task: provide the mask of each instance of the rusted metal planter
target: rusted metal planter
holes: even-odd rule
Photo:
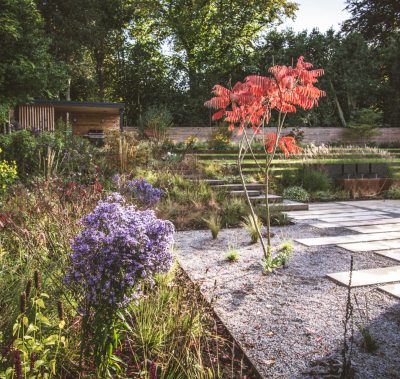
[[[358,197],[369,197],[378,195],[385,191],[389,189],[392,184],[392,178],[350,178],[348,179],[336,179],[336,184],[344,190],[349,192],[353,198]]]

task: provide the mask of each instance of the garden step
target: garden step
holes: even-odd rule
[[[240,183],[232,183],[230,184],[222,184],[214,185],[212,186],[216,189],[225,189],[233,191],[234,190],[243,190],[243,185]],[[248,183],[247,185],[246,183],[246,188],[249,190],[263,190],[265,186],[263,183]]]
[[[243,190],[234,190],[229,192],[233,196],[245,196],[245,191]],[[258,190],[248,190],[247,192],[250,197],[254,197],[262,195],[260,194],[262,193]]]
[[[284,212],[295,211],[308,210],[309,208],[309,204],[307,203],[302,203],[290,200],[285,199],[281,202],[277,202],[270,204],[270,210],[273,211],[279,211]],[[259,204],[259,207],[265,207],[265,204]]]
[[[260,194],[257,196],[250,196],[250,199],[253,204],[260,204],[265,203],[265,196],[264,194]],[[283,200],[281,196],[270,194],[268,196],[269,203],[282,203]]]
[[[220,185],[224,185],[226,182],[224,180],[216,179],[203,179],[204,182],[212,186]]]

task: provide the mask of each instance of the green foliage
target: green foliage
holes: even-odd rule
[[[51,174],[56,174],[81,182],[87,183],[92,181],[95,174],[94,151],[94,147],[86,140],[80,137],[75,137],[68,131],[57,131],[56,133],[44,132],[35,134],[27,130],[22,130],[7,134],[0,134],[0,147],[3,151],[3,157],[9,162],[15,162],[16,164],[19,177],[22,181],[26,181],[36,175],[41,175],[47,177]]]
[[[50,297],[39,289],[36,282],[35,288],[21,293],[20,298],[20,313],[13,327],[13,350],[8,360],[8,366],[2,374],[0,371],[0,376],[5,378],[24,377],[38,377],[40,376],[49,378],[56,377],[60,370],[57,364],[64,351],[67,346],[67,342],[66,338],[63,334],[65,323],[62,312],[62,304],[59,305],[60,312],[58,321],[51,320],[45,316],[45,301]]]
[[[143,285],[142,290],[144,295],[136,302],[132,303],[128,311],[124,316],[124,327],[133,362],[137,364],[139,368],[133,377],[139,377],[144,374],[150,375],[155,365],[160,378],[206,378],[217,377],[220,370],[218,362],[212,363],[208,367],[202,359],[202,350],[205,346],[213,353],[215,337],[208,332],[208,316],[197,294],[180,275],[177,269],[166,275],[158,275],[153,286]]]
[[[362,327],[360,327],[360,332],[362,336],[363,340],[362,344],[365,350],[369,353],[375,353],[379,348],[379,344],[375,338],[370,332],[368,328]]]
[[[242,223],[242,227],[244,227],[249,234],[250,235],[251,243],[255,244],[256,243],[258,242],[259,238],[259,232],[262,226],[262,222],[260,218],[256,215],[255,216],[255,221],[252,215],[247,215],[244,219]]]
[[[217,239],[219,233],[221,229],[221,217],[215,214],[211,214],[207,219],[203,219],[203,220],[209,229],[210,229],[212,236],[213,239]]]
[[[293,249],[293,243],[290,241],[284,241],[280,246],[278,249],[277,253],[272,258],[265,260],[263,260],[263,267],[264,273],[272,272],[274,269],[286,266],[292,253]]]
[[[35,2],[28,0],[4,0],[0,8],[0,38],[1,42],[0,49],[0,105],[13,105],[19,101],[26,101],[34,97],[43,98],[57,95],[64,87],[63,83],[65,79],[65,65],[53,57],[49,52],[50,40],[46,37],[43,27],[42,16],[38,10]],[[0,123],[4,122],[8,115],[1,111]]]
[[[386,195],[385,197],[389,199],[400,199],[400,186],[394,185],[392,185],[386,193]]]
[[[9,163],[10,162],[0,160],[0,194],[5,192],[10,185],[17,179],[17,169],[16,164],[15,162]],[[0,155],[1,157],[2,150],[0,147]]]
[[[380,134],[378,129],[382,124],[383,117],[383,113],[374,109],[370,108],[363,108],[353,113],[350,121],[348,124],[348,128],[345,133],[346,137],[357,142],[367,143],[372,138]]]
[[[225,259],[229,262],[237,262],[239,260],[240,256],[237,250],[233,249],[230,249],[227,253],[225,257]]]
[[[216,128],[212,132],[210,140],[208,141],[208,145],[210,149],[219,151],[220,150],[227,150],[232,147],[231,146],[231,142],[232,132],[228,130],[228,129],[227,125],[223,124],[216,126]]]
[[[292,186],[294,187],[289,187],[284,190],[283,193],[283,197],[290,200],[302,202],[308,202],[310,198],[309,194],[304,188],[296,186]]]
[[[306,167],[298,172],[298,180],[303,188],[309,192],[324,191],[328,191],[332,186],[332,179],[323,171],[315,170],[311,168]]]
[[[164,139],[166,135],[167,129],[172,126],[173,122],[173,118],[171,112],[164,106],[150,106],[145,112],[142,117],[140,121],[140,130],[144,133],[151,133],[150,137],[160,140]]]
[[[222,173],[222,169],[221,165],[217,162],[208,162],[205,164],[203,164],[203,169],[204,175],[208,178],[219,178]]]
[[[311,192],[311,196],[312,200],[317,201],[328,201],[333,199],[333,194],[329,191],[317,191],[312,193]]]
[[[221,205],[221,213],[222,221],[223,225],[230,226],[238,226],[246,215],[248,214],[248,206],[242,198],[238,197],[231,198],[225,199]]]

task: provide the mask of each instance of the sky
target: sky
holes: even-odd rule
[[[324,32],[332,27],[336,30],[340,29],[340,25],[349,15],[344,9],[346,5],[344,0],[293,0],[299,4],[299,9],[297,12],[295,21],[288,20],[280,27],[283,28],[291,27],[296,31],[301,31],[305,29],[311,30],[315,27]]]

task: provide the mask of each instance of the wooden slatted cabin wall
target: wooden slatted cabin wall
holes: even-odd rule
[[[38,129],[44,131],[55,131],[54,111],[54,107],[46,105],[20,105],[18,108],[18,116],[20,125],[25,129]]]
[[[85,112],[71,112],[70,115],[70,119],[72,123],[73,131],[74,135],[86,135],[89,131],[94,130],[118,130],[120,118],[119,114],[110,114],[106,112],[91,113]]]

